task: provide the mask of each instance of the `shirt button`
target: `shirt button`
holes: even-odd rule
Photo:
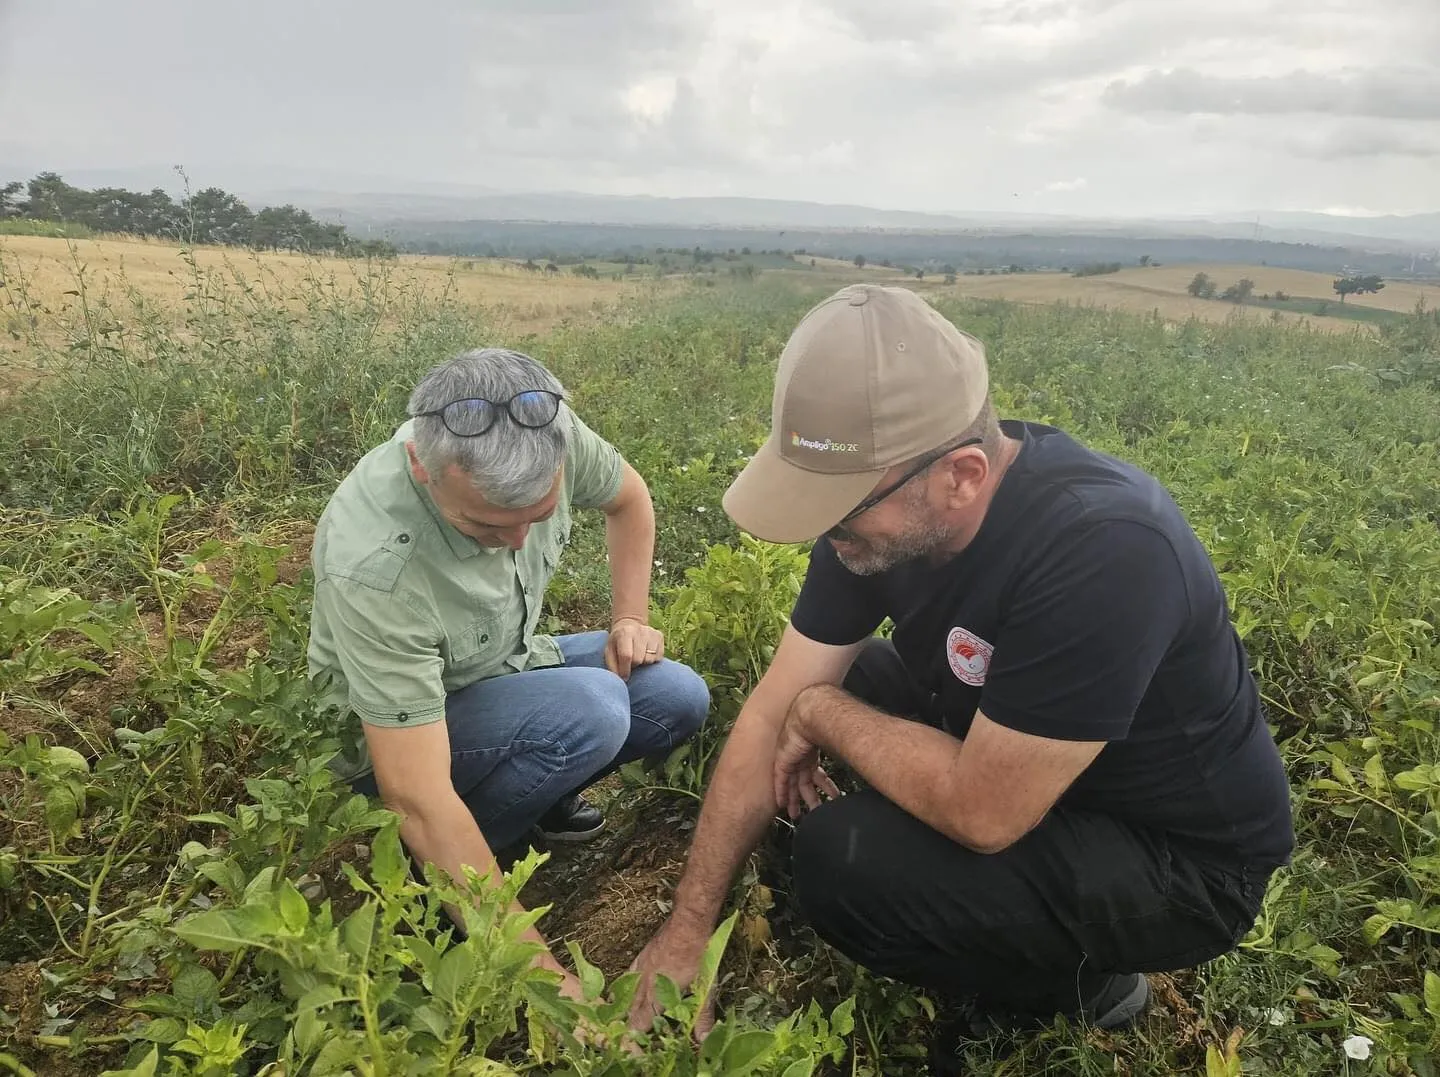
[[[400,533],[397,537],[399,542],[402,544],[406,544],[410,541],[410,537],[408,533]]]
[[[404,722],[408,721],[409,717],[408,712],[399,712],[396,716],[396,720],[400,722]]]
[[[482,644],[488,643],[489,638],[488,634],[481,634],[480,640]]]

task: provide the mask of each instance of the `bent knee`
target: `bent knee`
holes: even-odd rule
[[[630,712],[628,692],[624,681],[606,668],[575,667],[567,670],[566,698],[563,705],[576,717],[577,746],[610,758],[619,752],[630,733]]]
[[[677,744],[692,736],[704,722],[709,712],[711,701],[710,690],[703,677],[686,665],[675,662],[673,676],[675,681],[673,719],[671,726],[673,742]]]
[[[797,899],[807,918],[817,924],[825,922],[842,909],[848,909],[872,888],[877,865],[866,854],[874,827],[874,809],[864,794],[851,794],[823,804],[805,815],[796,828],[792,842],[792,870]]]

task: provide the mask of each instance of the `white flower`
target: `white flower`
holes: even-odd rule
[[[1354,1060],[1363,1061],[1370,1058],[1373,1041],[1368,1037],[1361,1035],[1353,1035],[1344,1040],[1342,1046],[1347,1057]]]
[[[707,511],[706,506],[696,506],[695,511],[698,513],[703,513]]]
[[[1277,1008],[1273,1008],[1268,1011],[1267,1018],[1268,1025],[1279,1027],[1289,1022],[1289,1016],[1283,1009]]]

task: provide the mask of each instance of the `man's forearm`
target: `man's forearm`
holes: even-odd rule
[[[881,712],[835,686],[815,686],[801,694],[794,705],[803,736],[829,755],[844,760],[874,789],[918,819],[964,845],[974,849],[986,843],[966,830],[969,813],[957,809],[952,775],[962,742],[937,729]]]
[[[427,805],[424,811],[403,812],[401,837],[413,857],[422,864],[431,863],[446,872],[461,888],[465,886],[464,866],[481,875],[489,874],[488,883],[498,888],[503,880],[501,870],[474,818],[457,795]],[[547,940],[533,926],[523,937],[547,948],[537,961],[545,967],[562,972],[549,950]],[[463,926],[464,918],[453,908],[448,910],[456,923]],[[510,911],[519,912],[524,908],[516,901]]]
[[[612,622],[623,617],[634,617],[648,624],[650,587],[655,543],[655,523],[652,505],[648,496],[619,512],[606,517],[606,541],[610,567],[612,594]]]
[[[755,848],[776,811],[774,795],[768,778],[774,764],[776,729],[758,715],[742,713],[729,735],[705,798],[684,873],[676,889],[673,917],[693,929],[708,934],[716,924],[729,887],[743,859]]]

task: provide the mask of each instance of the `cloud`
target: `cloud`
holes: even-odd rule
[[[1293,135],[1287,140],[1294,152],[1309,158],[1324,161],[1364,160],[1387,156],[1427,159],[1440,158],[1440,127],[1427,132],[1412,131],[1396,125],[1382,126],[1351,122],[1309,134]]]
[[[1347,0],[1208,0],[1202,5],[1123,0],[696,0],[413,0],[402,11],[388,0],[350,0],[342,7],[275,0],[151,0],[0,3],[0,160],[62,170],[136,167],[184,162],[199,182],[272,189],[323,173],[326,183],[403,190],[429,184],[669,195],[736,194],[939,210],[988,209],[1133,213],[1265,208],[1280,200],[1412,210],[1433,206],[1440,28],[1434,0],[1391,0],[1368,8]]]
[[[1183,68],[1167,71],[1153,71],[1134,81],[1116,80],[1105,89],[1104,102],[1112,107],[1138,112],[1200,113],[1265,115],[1318,114],[1418,120],[1440,120],[1440,72],[1422,68],[1347,69],[1333,74],[1299,70],[1280,76],[1237,78],[1202,74],[1192,69]]]

